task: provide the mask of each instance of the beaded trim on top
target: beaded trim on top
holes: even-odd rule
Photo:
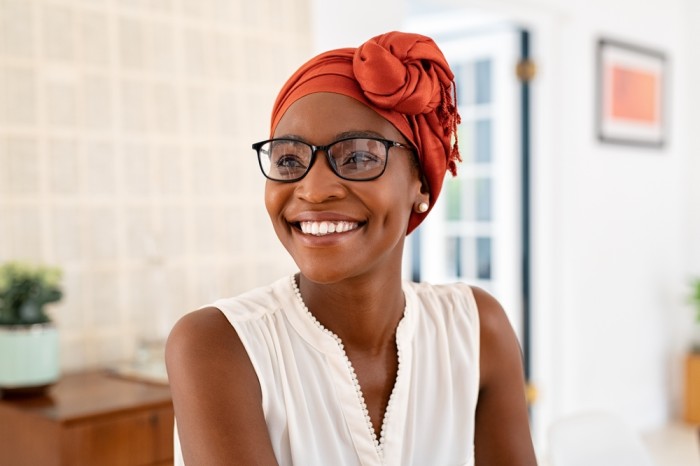
[[[292,287],[297,298],[305,313],[321,331],[334,338],[338,346],[342,352],[352,380],[368,428],[379,457],[383,460],[384,454],[384,448],[385,428],[391,412],[397,383],[401,369],[401,349],[397,342],[397,357],[398,363],[396,379],[390,395],[382,422],[379,439],[373,427],[364,396],[352,363],[346,353],[341,339],[335,333],[323,326],[309,310],[302,297],[294,275],[290,275],[290,279]]]

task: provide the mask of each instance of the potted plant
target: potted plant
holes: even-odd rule
[[[1,395],[14,394],[28,394],[41,393],[59,378],[58,339],[57,329],[45,311],[44,305],[61,300],[62,292],[60,285],[61,272],[57,267],[35,266],[18,262],[10,262],[0,266],[0,391]]]

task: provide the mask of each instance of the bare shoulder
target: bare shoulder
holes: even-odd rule
[[[169,369],[175,370],[183,364],[187,364],[188,360],[204,355],[217,358],[234,355],[243,348],[236,332],[219,309],[212,307],[207,307],[187,314],[180,318],[171,331],[166,344],[166,360]],[[198,361],[198,365],[203,362]]]
[[[262,409],[262,397],[258,378],[248,355],[236,331],[220,310],[210,307],[192,312],[182,317],[172,329],[166,344],[166,363],[183,455],[187,465],[250,464],[276,464]]]
[[[180,384],[195,383],[189,379],[194,375],[199,374],[203,376],[209,375],[208,379],[212,379],[211,374],[220,374],[216,377],[225,380],[227,374],[232,371],[238,372],[246,370],[250,362],[244,347],[234,328],[228,321],[222,312],[216,308],[208,307],[186,314],[175,325],[171,331],[166,344],[166,363],[171,386],[177,389]]]
[[[480,390],[477,404],[475,441],[476,465],[515,465],[530,466],[536,463],[530,432],[527,408],[525,397],[525,384],[522,361],[522,352],[514,330],[501,304],[492,296],[484,290],[473,287],[474,297],[479,310],[480,326]]]
[[[494,332],[498,333],[506,327],[513,329],[501,304],[496,298],[486,291],[481,288],[472,286],[471,288],[477,305],[482,333],[486,332],[488,337]]]
[[[480,328],[481,372],[481,383],[482,387],[488,384],[492,377],[496,376],[495,370],[507,361],[511,363],[511,370],[520,370],[521,351],[514,330],[506,313],[499,301],[489,293],[479,287],[471,287],[478,308]]]

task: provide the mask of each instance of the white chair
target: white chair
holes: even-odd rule
[[[549,445],[549,466],[655,466],[650,454],[635,431],[617,417],[609,413],[599,412],[590,412],[570,416],[554,422],[549,429],[548,441]]]

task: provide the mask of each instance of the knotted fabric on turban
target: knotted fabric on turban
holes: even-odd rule
[[[374,37],[357,48],[344,48],[325,52],[311,59],[295,72],[282,88],[274,104],[271,122],[271,134],[290,105],[303,96],[318,92],[339,93],[355,99],[368,106],[392,123],[407,139],[417,151],[423,176],[428,185],[431,209],[437,199],[447,171],[456,174],[456,161],[460,161],[456,130],[460,120],[456,105],[454,76],[444,56],[432,39],[418,34],[398,32],[390,32]],[[413,211],[409,221],[407,234],[416,228],[429,212],[420,213]]]

